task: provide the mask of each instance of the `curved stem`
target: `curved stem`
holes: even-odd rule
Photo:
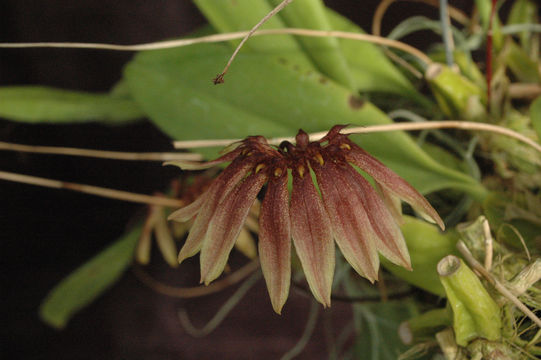
[[[241,32],[236,32],[212,35],[195,38],[166,41],[133,45],[123,45],[92,43],[72,43],[50,42],[18,43],[0,43],[0,48],[79,48],[121,51],[144,51],[171,48],[179,47],[201,43],[207,43],[222,42],[246,37],[251,32],[247,31]],[[276,29],[260,30],[253,33],[252,36],[287,34],[316,37],[334,37],[355,40],[364,41],[396,48],[406,52],[418,58],[427,65],[432,63],[431,59],[421,51],[409,45],[402,42],[373,35],[355,33],[339,31],[330,31],[294,28],[287,28],[283,29]]]
[[[389,124],[347,128],[341,132],[345,134],[361,134],[377,132],[400,131],[410,131],[430,129],[440,129],[451,128],[460,130],[477,131],[486,131],[496,133],[510,137],[520,141],[532,147],[536,150],[541,153],[541,145],[533,140],[519,133],[504,127],[490,124],[455,120],[449,120],[445,121],[431,121],[412,123],[397,123]],[[225,146],[243,139],[218,139],[216,140],[203,140],[177,141],[173,143],[175,148],[181,148],[186,149],[204,147]],[[294,141],[294,137],[281,137],[267,140],[271,144],[278,145],[283,141]],[[319,132],[310,134],[310,140],[315,141],[320,139],[325,136],[328,132]]]
[[[141,282],[153,290],[164,295],[177,298],[192,298],[209,295],[223,290],[239,282],[255,271],[259,268],[259,260],[254,260],[222,279],[214,282],[207,286],[185,287],[176,287],[162,283],[153,278],[139,267],[134,267],[133,272]]]
[[[241,285],[237,290],[223,305],[209,322],[201,328],[196,328],[190,320],[186,311],[182,308],[178,313],[179,319],[185,330],[191,335],[195,337],[202,337],[209,334],[220,325],[220,324],[231,311],[245,295],[256,282],[259,281],[262,276],[262,272],[256,272]]]
[[[301,337],[294,347],[292,348],[286,353],[281,357],[281,360],[288,360],[292,359],[301,353],[305,347],[311,337],[316,325],[319,312],[319,307],[318,303],[314,300],[312,300],[307,322],[303,333]]]

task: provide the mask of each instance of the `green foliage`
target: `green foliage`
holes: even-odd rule
[[[292,136],[300,127],[309,132],[326,130],[338,123],[361,125],[389,124],[393,121],[369,102],[363,101],[346,89],[313,70],[289,62],[284,58],[270,57],[266,54],[252,53],[239,54],[228,75],[232,80],[219,86],[213,86],[208,76],[223,66],[230,54],[230,49],[222,45],[200,44],[189,48],[164,50],[140,54],[125,68],[125,78],[135,99],[155,123],[172,138],[180,140],[203,138],[241,138],[249,135],[280,136]],[[484,197],[485,189],[472,178],[460,172],[447,168],[432,159],[403,132],[389,132],[361,136],[361,145],[403,176],[423,193],[451,187],[468,192],[478,198]],[[216,155],[216,151],[206,151],[207,155]]]
[[[415,313],[415,306],[412,300],[407,301],[380,303],[361,305],[363,304],[357,304],[353,306],[354,314],[354,320],[357,333],[353,349],[354,353],[354,358],[358,359],[377,360],[395,360],[407,347],[403,345],[398,335],[398,328],[401,323]]]
[[[220,32],[248,31],[272,10],[272,6],[265,0],[194,0],[195,5],[199,8],[214,29]],[[281,57],[307,68],[316,69],[306,54],[301,51],[301,48],[292,35],[273,35],[269,36],[254,37],[245,43],[242,52],[256,52],[266,54],[269,56],[279,55]],[[280,16],[273,16],[259,29],[280,29],[286,27]],[[227,60],[217,68],[213,69],[210,75],[221,71]],[[230,43],[236,46],[241,40],[235,40]]]
[[[123,124],[144,117],[139,107],[131,100],[127,98],[105,94],[96,94],[77,91],[71,91],[39,86],[15,86],[11,87],[0,87],[0,116],[10,120],[31,123],[75,123],[99,121],[111,124]]]
[[[322,73],[351,90],[357,90],[346,60],[341,51],[338,40],[332,37],[297,37],[298,41],[302,44],[303,48],[307,53]],[[288,27],[297,28],[303,28],[321,30],[333,30],[327,15],[326,8],[321,0],[295,0],[280,12],[279,16],[284,19]],[[270,0],[276,6],[283,0]]]
[[[410,253],[413,271],[409,271],[388,261],[381,257],[382,264],[386,269],[407,282],[425,290],[439,296],[445,296],[445,292],[440,282],[436,267],[439,261],[444,257],[450,254],[457,254],[455,247],[458,238],[458,234],[452,230],[445,233],[440,232],[436,226],[412,217],[404,216],[404,224],[400,227],[403,233]]]
[[[142,228],[137,227],[124,235],[114,243],[84,264],[64,279],[54,288],[49,293],[40,306],[40,316],[44,322],[56,328],[64,328],[71,317],[78,311],[92,302],[102,293],[115,283],[132,261],[134,249]]]
[[[346,58],[356,86],[359,91],[368,92],[379,92],[395,94],[402,96],[415,101],[421,105],[431,107],[432,103],[417,91],[408,79],[396,68],[379,47],[367,42],[345,39],[338,39],[342,52]],[[357,33],[365,33],[361,28],[343,16],[327,8],[327,16],[333,30]]]
[[[541,97],[540,95],[537,99],[532,102],[529,112],[533,127],[536,132],[538,137],[538,142],[540,138],[541,140]]]

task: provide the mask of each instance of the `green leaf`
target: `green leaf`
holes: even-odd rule
[[[442,64],[434,63],[428,67],[425,76],[427,81],[443,112],[451,118],[457,118],[476,119],[485,115],[484,104],[486,104],[486,95],[482,88],[481,88],[464,76],[455,72],[450,68]]]
[[[379,303],[367,305],[354,305],[354,315],[357,328],[360,328],[354,344],[354,352],[356,359],[379,360],[396,360],[400,354],[408,348],[401,341],[398,335],[398,326],[405,320],[411,317],[414,313],[414,306],[413,301],[404,301],[402,302],[395,302]]]
[[[16,121],[31,123],[76,123],[98,121],[114,124],[124,123],[146,116],[131,99],[104,94],[96,94],[74,91],[70,91],[53,88],[37,86],[14,86],[12,87],[0,87],[0,117]]]
[[[121,238],[84,264],[63,280],[50,292],[41,304],[39,312],[41,319],[51,326],[59,329],[64,328],[69,320],[74,314],[93,301],[108,288],[115,283],[130,264],[132,260],[135,246],[142,228],[137,227],[121,237]]]
[[[458,234],[452,230],[442,234],[435,225],[426,222],[409,216],[404,216],[404,224],[400,227],[405,238],[410,254],[413,271],[409,271],[399,266],[393,264],[389,261],[382,257],[381,258],[382,265],[388,270],[397,276],[416,286],[439,296],[445,296],[445,292],[440,282],[436,267],[439,261],[446,256],[451,254],[458,255],[455,245],[458,240]]]
[[[125,78],[135,99],[161,129],[175,139],[242,138],[249,135],[280,136],[293,136],[300,127],[309,132],[326,130],[337,123],[359,125],[389,124],[393,121],[369,102],[364,102],[345,88],[333,82],[314,71],[289,62],[283,58],[251,53],[240,54],[229,71],[230,81],[218,86],[213,85],[207,80],[228,58],[230,51],[227,47],[213,44],[199,44],[188,48],[164,50],[139,54],[125,69]],[[451,187],[466,191],[479,199],[483,198],[486,191],[476,180],[462,173],[448,168],[429,157],[409,136],[402,132],[387,132],[353,137],[360,141],[361,145],[403,176],[423,193]],[[206,151],[206,155],[217,155],[215,151]]]
[[[433,104],[418,92],[411,83],[394,65],[384,54],[381,49],[371,43],[355,40],[343,39],[339,39],[339,43],[343,53],[346,58],[348,63],[357,87],[360,91],[381,92],[386,92],[400,95],[413,100],[424,106],[430,106]],[[357,33],[365,33],[361,28],[349,20],[330,9],[327,9],[327,16],[331,24],[333,30]]]
[[[222,33],[241,31],[247,31],[251,29],[266,15],[273,9],[266,0],[194,0],[195,4],[214,28]],[[256,36],[249,39],[243,47],[242,52],[253,51],[267,54],[271,56],[278,54],[289,61],[293,61],[304,67],[315,68],[308,57],[303,53],[301,48],[292,35],[272,35],[270,36]],[[273,16],[259,29],[280,29],[286,27],[280,16]],[[225,61],[213,70],[213,74],[221,71],[229,59],[225,59]],[[233,40],[230,44],[237,46],[241,40]]]
[[[530,110],[529,110],[531,121],[533,125],[533,127],[537,134],[538,138],[538,142],[540,141],[541,137],[541,95],[534,100],[530,106]]]
[[[309,37],[301,36],[297,38],[318,68],[321,72],[346,87],[352,90],[356,90],[347,62],[341,51],[338,40],[332,37]],[[326,8],[321,0],[296,0],[291,3],[278,14],[283,18],[288,26],[294,28],[302,28],[320,30],[332,30],[327,14]],[[269,0],[276,7],[283,0]]]
[[[535,60],[531,59],[524,49],[518,45],[513,41],[509,41],[502,52],[505,54],[505,62],[513,73],[520,81],[528,83],[541,83],[541,72],[539,68],[539,59]]]
[[[529,0],[516,0],[513,4],[509,13],[508,22],[506,22],[510,25],[519,24],[530,24],[537,23],[537,17],[538,7],[533,1]],[[530,46],[530,40],[532,36],[531,32],[526,31],[522,31],[519,35],[522,48],[528,50]]]

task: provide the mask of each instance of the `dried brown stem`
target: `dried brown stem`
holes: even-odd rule
[[[266,15],[251,29],[241,41],[231,56],[222,72],[213,79],[213,83],[216,85],[224,82],[224,77],[233,61],[244,44],[255,32],[261,26],[273,16],[283,9],[286,6],[294,0],[284,0],[270,12]]]
[[[134,193],[82,184],[55,180],[32,176],[0,171],[0,179],[15,182],[52,188],[65,189],[99,196],[109,198],[126,201],[153,205],[157,205],[176,208],[184,205],[184,202],[180,200]]]
[[[0,48],[44,48],[48,47],[65,48],[86,48],[121,51],[144,51],[171,48],[179,47],[201,43],[209,43],[220,42],[243,38],[250,32],[248,31],[212,35],[195,38],[166,41],[135,45],[127,45],[76,43],[0,43]],[[363,34],[339,31],[330,31],[294,28],[285,28],[283,29],[276,29],[260,30],[253,33],[252,36],[289,34],[302,36],[319,37],[334,37],[361,41],[365,41],[377,44],[396,48],[411,54],[427,64],[433,63],[431,59],[421,51],[409,45],[402,42],[368,34]]]
[[[411,123],[398,123],[360,127],[346,128],[341,132],[345,134],[361,134],[378,132],[401,131],[410,131],[432,129],[442,129],[449,128],[472,131],[486,131],[496,133],[516,139],[532,147],[536,150],[541,153],[541,145],[527,137],[519,133],[504,127],[490,124],[455,120],[450,120],[446,121],[431,121]],[[225,146],[242,139],[218,139],[216,140],[206,140],[178,141],[174,142],[174,147],[186,149],[202,147]],[[269,139],[269,143],[277,145],[284,141],[294,141],[293,137],[282,137],[278,138]],[[320,139],[328,133],[326,132],[310,133],[310,140],[315,141]]]
[[[0,150],[34,153],[62,155],[88,157],[108,159],[134,161],[163,161],[186,160],[193,161],[202,160],[202,156],[200,154],[190,153],[166,153],[154,152],[140,153],[128,152],[108,151],[85,149],[65,147],[41,146],[36,146],[4,142],[0,142]]]

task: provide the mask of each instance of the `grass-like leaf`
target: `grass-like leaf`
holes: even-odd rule
[[[39,312],[41,319],[49,325],[59,329],[64,328],[71,317],[78,311],[93,301],[117,280],[132,261],[135,246],[142,228],[138,227],[123,235],[121,238],[84,264],[63,280],[50,292],[41,304]]]
[[[71,91],[39,86],[13,86],[11,87],[0,87],[0,117],[15,121],[30,123],[77,123],[98,121],[113,124],[123,123],[145,117],[136,103],[127,98],[114,96],[107,94],[96,94],[77,91]]]

